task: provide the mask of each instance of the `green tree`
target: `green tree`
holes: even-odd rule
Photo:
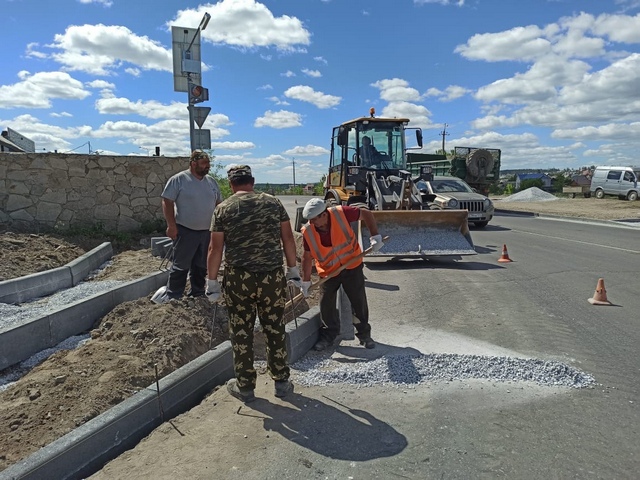
[[[323,196],[324,194],[324,186],[326,182],[326,175],[323,175],[319,183],[314,184],[313,194],[317,196]]]
[[[232,191],[225,171],[223,165],[214,161],[215,157],[212,155],[210,155],[211,159],[211,167],[209,173],[210,176],[214,178],[217,182],[220,188],[223,198],[227,198],[232,195]]]

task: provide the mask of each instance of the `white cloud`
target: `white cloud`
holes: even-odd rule
[[[426,107],[407,102],[393,102],[385,106],[378,116],[382,117],[397,118],[408,118],[410,121],[409,127],[432,128],[436,126],[430,121],[431,112]]]
[[[176,102],[166,105],[156,101],[143,101],[139,100],[135,102],[125,98],[108,97],[96,100],[96,108],[99,113],[113,115],[136,115],[152,119],[188,119],[188,112],[184,104]],[[223,114],[209,114],[203,125],[217,127],[231,125],[229,117]]]
[[[139,77],[141,74],[142,73],[140,69],[132,67],[130,67],[124,69],[125,73],[135,77]]]
[[[326,148],[314,145],[308,145],[306,146],[296,146],[283,152],[283,155],[301,157],[310,156],[314,156],[327,155],[331,152]]]
[[[196,9],[187,9],[179,11],[174,19],[168,22],[168,26],[173,25],[198,25],[204,13],[209,13],[211,17],[207,27],[202,33],[202,38],[211,42],[225,44],[243,48],[266,47],[272,46],[282,51],[302,51],[295,46],[310,44],[310,32],[306,30],[300,20],[288,15],[277,17],[264,5],[253,0],[223,0],[213,4],[204,5]]]
[[[513,60],[519,61],[530,60],[541,57],[551,51],[551,42],[543,37],[544,31],[535,25],[525,27],[518,27],[505,31],[496,33],[474,34],[465,45],[458,45],[453,52],[459,53],[464,57],[471,60],[484,60],[490,62]]]
[[[302,126],[302,115],[293,112],[282,110],[275,112],[269,110],[265,112],[263,116],[256,119],[254,125],[256,128],[269,127],[277,129],[297,127]]]
[[[552,138],[562,138],[585,141],[602,140],[624,140],[630,137],[640,138],[640,121],[627,124],[617,123],[613,123],[597,126],[585,126],[572,129],[557,129],[553,131]]]
[[[72,71],[82,71],[96,75],[108,75],[121,66],[126,62],[145,70],[155,70],[171,72],[173,68],[171,50],[164,48],[160,43],[145,36],[139,36],[124,26],[88,25],[79,26],[73,25],[67,28],[64,34],[57,34],[54,38],[54,43],[47,47],[61,52],[51,53],[50,57],[62,64],[65,69]]]
[[[456,85],[452,85],[447,87],[444,91],[442,91],[436,88],[431,88],[427,90],[425,96],[430,97],[430,96],[437,97],[440,101],[444,102],[448,102],[462,97],[467,94],[471,92],[469,89]]]
[[[306,68],[301,70],[304,74],[310,77],[318,78],[323,76],[322,75],[321,72],[317,70],[311,70]]]
[[[90,95],[89,91],[85,90],[82,83],[64,72],[40,72],[33,75],[23,70],[18,75],[21,81],[12,85],[0,85],[0,108],[51,108],[53,99],[80,100],[84,99]]]
[[[233,142],[227,141],[225,142],[211,142],[212,149],[240,150],[252,149],[255,148],[255,144],[253,142],[243,141],[237,141]]]
[[[287,106],[291,104],[290,103],[284,100],[283,100],[276,96],[271,96],[273,97],[269,97],[268,100],[272,101],[274,104],[279,105]]]
[[[592,30],[595,34],[609,37],[609,39],[616,42],[633,43],[640,43],[640,14],[637,14],[633,17],[622,15],[614,15],[604,14],[597,17],[593,23]],[[635,8],[640,8],[640,2],[635,0]]]
[[[380,98],[389,102],[398,102],[402,101],[409,102],[419,101],[424,97],[414,88],[410,87],[408,82],[405,80],[397,78],[391,79],[384,79],[371,84],[374,87],[380,89]]]
[[[339,105],[342,99],[341,97],[325,94],[322,92],[318,92],[308,86],[298,85],[289,88],[283,93],[286,97],[310,103],[321,109],[331,108]]]
[[[321,56],[317,56],[313,58],[315,59],[314,60],[325,65],[329,65],[328,64],[327,60],[323,57]]]
[[[84,84],[88,87],[98,89],[109,89],[114,90],[116,87],[114,83],[108,82],[104,80],[92,80],[94,81],[87,82]]]
[[[73,117],[73,115],[67,112],[63,112],[65,111],[61,112],[51,112],[49,115],[55,118],[69,117]]]
[[[293,72],[289,70],[281,74],[281,76],[289,78],[294,77],[297,75]]]
[[[92,4],[92,3],[104,5],[102,6],[106,7],[111,7],[114,3],[110,0],[78,0],[80,3],[85,4]]]

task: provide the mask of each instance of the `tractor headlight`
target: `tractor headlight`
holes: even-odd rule
[[[453,208],[455,209],[458,205],[458,203],[457,199],[450,199],[447,203],[448,207]]]

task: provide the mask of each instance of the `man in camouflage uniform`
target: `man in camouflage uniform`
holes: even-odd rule
[[[246,403],[255,399],[256,372],[254,368],[253,335],[257,312],[265,335],[268,372],[275,382],[275,395],[282,398],[294,388],[289,379],[290,373],[286,348],[284,315],[288,280],[300,288],[300,276],[296,261],[296,247],[288,215],[280,200],[273,196],[253,191],[254,181],[249,165],[229,166],[228,177],[233,195],[216,207],[211,223],[211,236],[207,262],[208,275],[206,296],[213,302],[217,302],[221,295],[221,288],[217,278],[224,246],[225,264],[223,280],[225,304],[228,310],[230,335],[233,351],[235,379],[228,381],[227,388],[230,394]],[[287,266],[286,275],[283,267],[283,248]]]

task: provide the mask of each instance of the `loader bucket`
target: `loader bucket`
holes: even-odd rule
[[[370,253],[369,256],[384,257],[416,257],[435,256],[472,255],[476,254],[468,227],[468,210],[385,210],[372,212],[376,220],[380,235],[389,237],[380,251]],[[362,223],[363,232],[362,237],[363,248],[368,248],[370,234]]]

